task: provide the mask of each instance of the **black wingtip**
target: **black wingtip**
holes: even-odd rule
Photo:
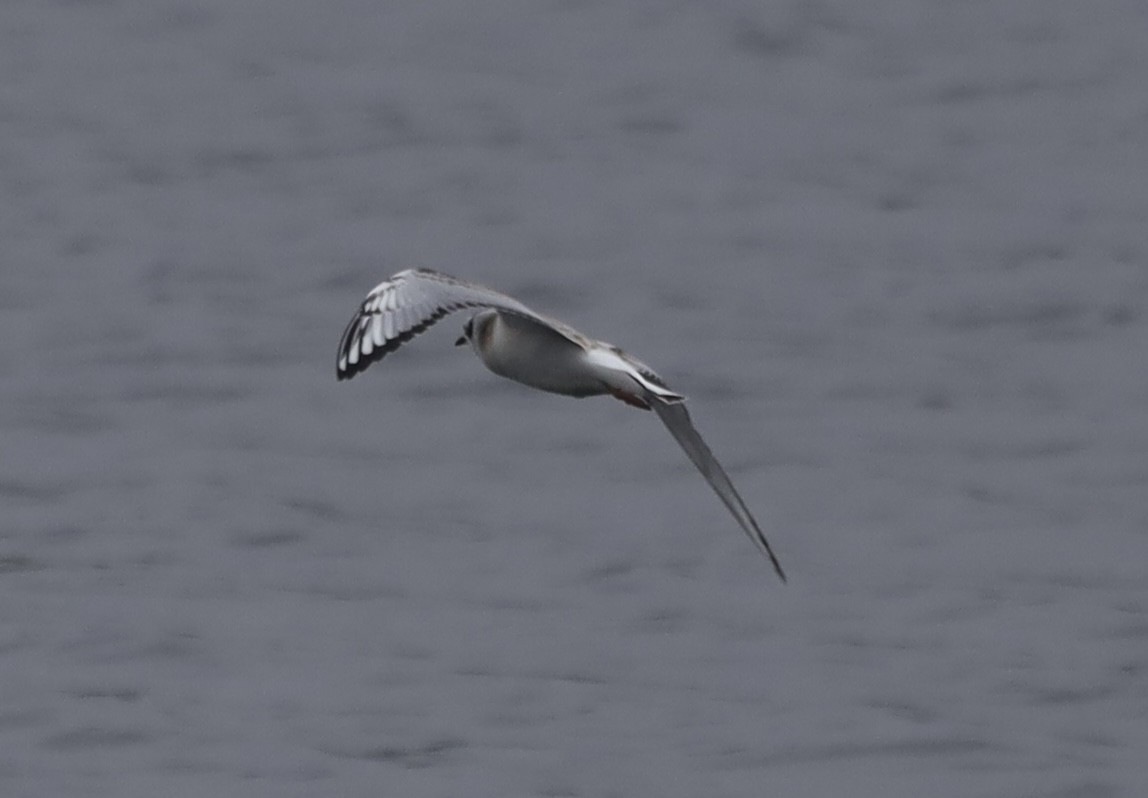
[[[770,552],[770,558],[775,571],[783,584],[788,584],[787,576],[776,557]]]
[[[784,584],[788,584],[788,578],[778,558],[767,541],[762,534],[758,539],[761,551],[767,556],[773,568],[777,575]]]

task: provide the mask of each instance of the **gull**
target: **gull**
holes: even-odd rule
[[[695,428],[685,405],[686,397],[671,390],[652,369],[614,345],[589,338],[565,324],[535,312],[514,298],[477,284],[423,268],[403,270],[371,290],[344,331],[338,348],[337,379],[351,379],[451,313],[472,311],[455,346],[470,345],[480,360],[495,374],[543,391],[577,397],[611,395],[632,406],[654,411],[751,540],[768,558],[784,583],[786,575],[762,531],[725,472]]]

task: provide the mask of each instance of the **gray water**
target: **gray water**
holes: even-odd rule
[[[0,8],[0,794],[7,796],[999,796],[1085,798],[1144,795],[1148,778],[1148,179],[1148,14],[1141,3],[751,2],[186,2],[21,2]],[[579,401],[532,392],[487,373],[468,351],[450,346],[465,319],[452,318],[350,384],[333,379],[338,336],[368,288],[414,264],[482,281],[639,355],[689,398],[695,419],[765,527],[791,577],[783,587],[655,419],[608,398]]]

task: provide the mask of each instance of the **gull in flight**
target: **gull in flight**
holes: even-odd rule
[[[337,379],[350,379],[448,315],[460,311],[472,312],[455,346],[469,344],[479,358],[493,373],[544,391],[578,397],[609,394],[639,409],[652,408],[752,541],[767,556],[783,582],[786,575],[761,530],[725,472],[694,427],[684,403],[685,397],[671,390],[648,366],[611,344],[589,338],[560,322],[542,315],[503,293],[427,269],[403,270],[372,289],[344,331],[338,350]]]

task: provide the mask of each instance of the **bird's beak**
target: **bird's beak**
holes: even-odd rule
[[[465,336],[461,336],[456,340],[455,345],[456,347],[465,345],[467,343],[467,339]]]

